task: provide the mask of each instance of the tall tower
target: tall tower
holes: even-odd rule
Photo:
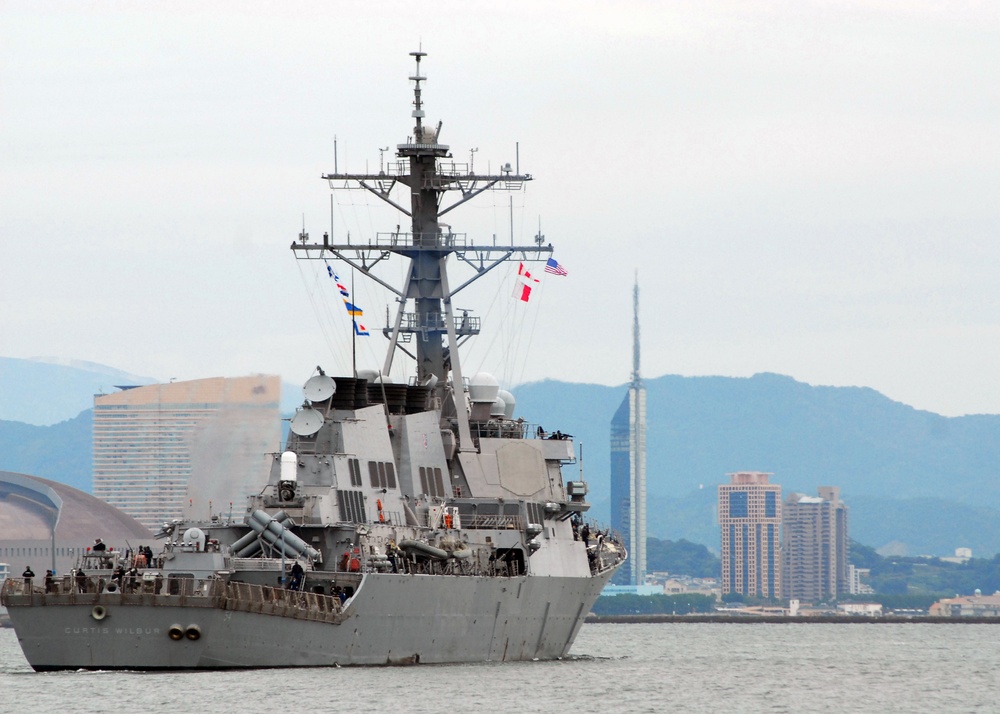
[[[781,593],[780,564],[781,486],[769,483],[770,474],[758,472],[740,472],[729,474],[731,483],[718,486],[718,504],[721,535],[722,585],[723,595],[734,593],[752,597],[777,598]]]
[[[630,556],[621,572],[620,579],[630,584],[641,585],[645,583],[646,567],[646,391],[642,381],[640,368],[639,290],[636,276],[633,294],[633,365],[628,394],[624,398],[611,423],[611,512],[612,527],[621,533]]]

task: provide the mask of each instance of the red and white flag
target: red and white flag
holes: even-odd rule
[[[513,297],[524,302],[528,302],[532,288],[541,281],[533,276],[523,263],[519,263],[518,275],[514,290]]]

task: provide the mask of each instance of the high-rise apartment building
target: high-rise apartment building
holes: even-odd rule
[[[643,585],[645,581],[646,563],[646,392],[640,373],[640,361],[638,307],[639,291],[637,280],[634,288],[633,359],[632,376],[628,392],[611,421],[611,527],[621,534],[630,557],[616,576],[615,581],[635,585]]]
[[[851,579],[848,564],[848,540],[847,508],[840,500],[838,487],[819,487],[817,498],[797,493],[790,495],[783,508],[782,577],[782,596],[815,603],[851,592]]]
[[[241,514],[246,496],[259,489],[266,480],[271,460],[267,453],[278,450],[280,437],[280,378],[260,375],[236,378],[215,378],[136,387],[122,387],[120,392],[95,396],[93,431],[93,495],[129,514],[154,531],[166,520],[186,515],[206,517],[232,509]]]
[[[769,483],[770,473],[752,472],[729,473],[730,483],[718,486],[718,504],[721,533],[722,595],[734,593],[752,597],[773,598],[779,597],[781,592],[780,554],[781,486]]]

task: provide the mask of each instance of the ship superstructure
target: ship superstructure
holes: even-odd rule
[[[518,190],[532,177],[505,166],[499,175],[479,175],[450,161],[449,146],[440,143],[440,127],[426,126],[422,95],[421,52],[415,52],[413,134],[396,148],[396,160],[377,174],[326,173],[331,187],[367,190],[410,218],[411,231],[377,234],[369,243],[310,242],[305,230],[291,246],[297,258],[339,260],[397,295],[399,308],[385,331],[390,346],[382,368],[333,377],[318,366],[304,387],[304,404],[291,421],[289,439],[275,455],[270,479],[239,520],[217,515],[207,522],[164,524],[164,550],[152,558],[121,553],[90,553],[73,573],[33,584],[10,579],[2,595],[28,660],[35,669],[182,669],[547,659],[566,655],[590,606],[626,556],[618,538],[589,523],[587,541],[578,535],[588,507],[583,480],[565,481],[560,467],[575,460],[573,441],[558,432],[549,434],[514,416],[515,400],[490,374],[462,375],[461,345],[482,329],[478,317],[453,309],[453,296],[509,259],[542,261],[552,253],[549,245],[503,246],[467,240],[443,224],[440,217],[487,190]],[[410,263],[401,287],[379,276],[377,266],[396,256]],[[413,359],[416,373],[405,383],[392,383],[387,376],[401,354]],[[449,283],[448,262],[452,257],[472,268],[473,275],[456,286]],[[408,206],[392,198],[396,185],[407,187]]]

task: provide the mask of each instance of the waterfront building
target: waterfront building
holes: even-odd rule
[[[209,518],[212,514],[242,513],[245,498],[267,479],[271,459],[280,439],[280,379],[276,376],[260,375],[236,378],[214,378],[136,387],[120,387],[118,392],[95,396],[93,431],[93,493],[97,497],[127,513],[155,532],[164,521],[184,516]]]
[[[838,604],[838,610],[843,612],[848,615],[861,615],[869,617],[878,617],[882,615],[883,611],[883,604],[875,602],[847,602]]]
[[[839,487],[819,487],[817,498],[794,492],[788,498],[782,511],[782,597],[813,603],[834,599],[852,591],[852,580],[848,562],[849,543],[847,509],[839,497]]]
[[[730,483],[718,486],[718,507],[721,535],[722,595],[733,593],[751,597],[778,598],[781,591],[780,559],[781,485],[768,483],[772,474],[759,472],[738,472],[729,474]]]
[[[992,595],[982,595],[981,591],[977,589],[974,595],[944,599],[938,601],[929,607],[930,616],[947,617],[989,617],[993,618],[1000,617],[1000,590]]]
[[[640,586],[645,585],[647,536],[646,515],[646,390],[640,374],[639,320],[638,316],[639,292],[637,278],[633,293],[634,310],[633,331],[633,369],[628,391],[611,422],[611,526],[621,535],[629,557],[615,578],[615,582]]]

